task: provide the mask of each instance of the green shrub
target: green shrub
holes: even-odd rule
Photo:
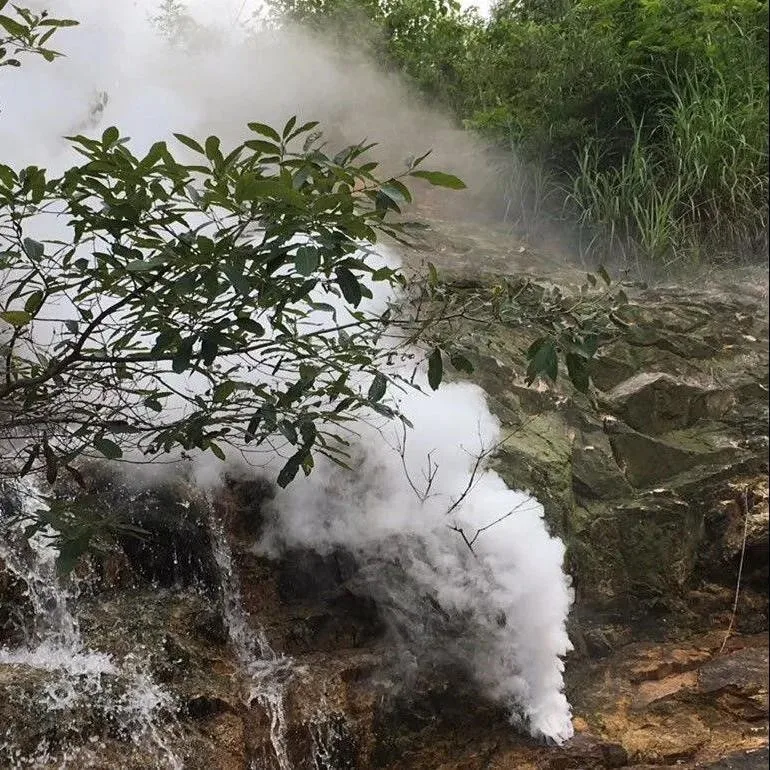
[[[590,254],[652,260],[660,264],[708,254],[734,255],[756,254],[767,242],[768,4],[763,0],[667,0],[500,0],[488,22],[459,11],[457,3],[438,0],[272,0],[275,7],[318,29],[347,30],[347,44],[376,40],[378,58],[400,72],[427,97],[448,107],[468,128],[486,137],[496,154],[509,158],[500,165],[501,215],[528,234],[538,230],[537,220],[565,216],[578,227]],[[366,36],[360,32],[362,14],[366,19]]]

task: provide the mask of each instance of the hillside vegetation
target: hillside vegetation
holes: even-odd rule
[[[487,138],[491,155],[500,160],[500,215],[519,231],[531,236],[558,221],[573,234],[583,256],[599,261],[615,258],[631,266],[752,259],[764,254],[767,246],[768,144],[768,3],[760,0],[709,1],[697,0],[498,0],[488,20],[450,0],[269,0],[275,24],[289,18],[335,38],[340,48],[365,46],[384,65],[403,74],[422,94],[451,111],[467,128]]]

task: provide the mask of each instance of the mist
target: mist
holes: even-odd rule
[[[356,554],[362,590],[378,600],[393,630],[409,648],[432,647],[437,655],[464,662],[484,693],[509,708],[512,718],[537,736],[561,742],[572,736],[570,708],[563,692],[563,656],[571,649],[565,626],[573,594],[562,568],[564,545],[549,534],[539,502],[528,494],[509,490],[500,477],[477,460],[501,440],[501,426],[489,411],[482,390],[470,384],[452,383],[429,395],[424,373],[419,373],[417,387],[393,395],[414,428],[401,433],[399,425],[371,417],[352,438],[350,472],[317,458],[315,471],[278,494],[260,550],[277,556],[287,547],[305,546],[322,552],[341,546]],[[491,176],[478,146],[446,117],[426,108],[394,77],[385,75],[362,56],[330,50],[323,42],[298,29],[248,30],[241,25],[241,0],[190,3],[189,11],[197,25],[184,44],[163,39],[149,22],[156,9],[152,2],[104,4],[98,0],[60,0],[46,4],[52,16],[78,18],[82,26],[60,32],[55,45],[67,55],[52,64],[28,58],[20,71],[0,78],[0,140],[4,163],[45,166],[57,173],[77,158],[63,137],[74,133],[96,134],[113,124],[130,137],[136,155],[177,131],[197,137],[216,134],[228,145],[244,139],[248,120],[280,125],[295,113],[300,121],[319,120],[331,144],[350,144],[366,138],[381,143],[374,151],[386,174],[399,173],[405,158],[433,148],[432,166],[461,176],[472,190],[482,191]],[[210,483],[224,468],[209,456],[195,460],[199,481]],[[450,629],[425,617],[423,598],[456,621]],[[390,375],[411,376],[411,371],[394,369]],[[383,254],[391,265],[398,256]]]
[[[227,146],[250,136],[245,123],[256,120],[281,127],[293,114],[301,121],[318,120],[332,148],[366,140],[379,143],[372,153],[383,165],[381,173],[388,175],[405,171],[404,159],[432,150],[431,166],[459,175],[479,195],[492,182],[493,174],[478,144],[447,117],[426,108],[394,75],[386,75],[361,54],[333,50],[309,33],[287,26],[280,29],[258,27],[243,4],[234,0],[188,3],[188,11],[194,23],[181,41],[168,43],[149,20],[158,14],[159,0],[138,0],[133,3],[110,4],[109,11],[97,0],[54,0],[46,5],[52,16],[78,18],[81,26],[61,31],[55,45],[67,56],[50,64],[35,56],[25,59],[22,70],[0,79],[0,144],[6,149],[5,162],[46,166],[55,171],[76,157],[63,137],[77,133],[93,134],[113,124],[131,138],[134,154],[145,153],[153,143],[179,132],[200,137],[215,133]]]

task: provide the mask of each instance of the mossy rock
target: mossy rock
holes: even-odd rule
[[[600,501],[588,502],[576,510],[575,521],[576,531],[570,544],[575,566],[577,584],[584,598],[598,604],[607,603],[631,604],[662,600],[680,595],[692,576],[703,534],[703,515],[670,493],[652,494],[618,505]]]
[[[544,506],[546,518],[554,534],[564,535],[570,528],[569,517],[573,504],[571,461],[573,449],[574,433],[558,412],[549,412],[527,418],[518,428],[503,429],[504,437],[493,466],[510,488],[532,492]]]

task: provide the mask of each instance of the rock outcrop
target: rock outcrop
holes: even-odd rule
[[[482,323],[465,351],[506,432],[495,465],[510,486],[532,490],[544,504],[550,527],[565,539],[577,596],[571,631],[576,649],[567,661],[566,676],[577,736],[563,747],[541,745],[515,731],[500,708],[482,697],[464,672],[429,659],[404,664],[403,652],[389,637],[376,603],[356,590],[356,565],[349,554],[291,551],[275,562],[255,554],[262,504],[271,492],[265,484],[232,482],[218,500],[250,630],[295,662],[274,681],[278,691],[255,687],[230,640],[212,546],[202,521],[205,503],[184,485],[131,496],[115,487],[110,493],[132,520],[159,536],[159,544],[127,542],[78,567],[81,592],[78,609],[83,645],[109,653],[115,661],[141,661],[138,680],[104,674],[82,698],[62,693],[59,674],[19,662],[0,665],[0,767],[173,768],[172,754],[186,770],[569,770],[634,767],[688,770],[751,770],[768,765],[768,650],[767,319],[763,299],[721,282],[717,288],[625,286],[624,333],[602,348],[592,370],[594,388],[590,400],[567,383],[524,385],[525,351],[539,332],[535,325]],[[460,237],[438,222],[411,259],[428,258],[462,289],[464,277],[483,289],[511,276],[556,284],[568,295],[583,277],[487,230],[465,227]],[[0,562],[0,646],[19,644],[32,610],[22,580]],[[169,695],[138,744],[125,728],[126,713],[100,705],[106,692],[114,703],[135,702],[137,682],[152,682]],[[739,567],[742,579],[733,617]]]
[[[526,350],[533,340],[550,329],[535,322],[503,321],[475,307],[474,324],[467,327],[465,352],[476,368],[473,377],[488,393],[490,404],[509,436],[499,452],[498,470],[510,486],[533,491],[545,505],[548,521],[569,545],[571,568],[582,604],[593,607],[624,605],[633,612],[657,604],[676,605],[703,577],[735,585],[744,521],[749,520],[744,569],[759,582],[767,570],[768,362],[767,279],[758,270],[753,277],[729,275],[696,285],[648,286],[636,283],[622,284],[628,301],[615,312],[620,332],[601,348],[592,364],[592,403],[572,388],[563,375],[556,383],[540,381],[532,387],[525,386]],[[454,235],[453,226],[441,223],[438,234],[427,234],[416,256],[436,262],[459,292],[490,290],[508,280],[537,297],[527,280],[544,292],[557,285],[567,307],[579,298],[586,275],[538,253],[464,225],[462,235]]]

